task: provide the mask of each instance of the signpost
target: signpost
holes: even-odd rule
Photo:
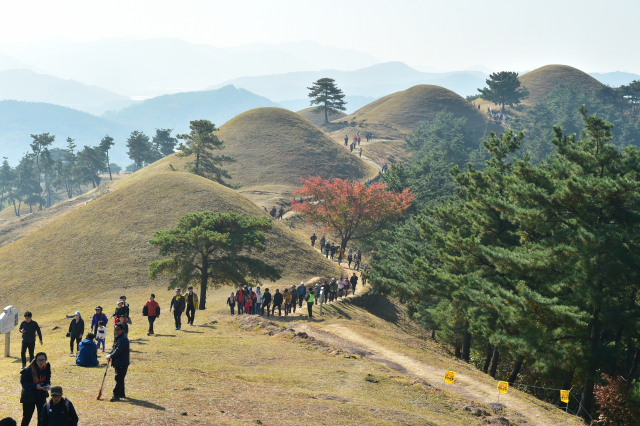
[[[498,392],[499,390],[498,399],[498,404],[499,402],[500,394],[505,394],[508,392],[509,382],[499,381],[497,386]]]
[[[4,356],[9,358],[10,354],[10,336],[13,329],[19,325],[19,310],[10,305],[10,306],[5,307],[2,314],[0,314],[0,334],[5,334],[5,352]]]

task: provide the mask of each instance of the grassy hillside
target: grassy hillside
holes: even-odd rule
[[[240,212],[252,215],[264,214],[261,210],[235,191],[200,177],[182,172],[148,172],[118,181],[113,191],[71,212],[25,237],[0,249],[0,267],[7,275],[0,285],[0,300],[4,305],[15,304],[34,309],[46,305],[49,298],[68,301],[78,297],[79,290],[98,293],[114,288],[123,289],[148,286],[147,273],[148,263],[157,257],[157,250],[147,243],[155,231],[173,227],[184,214],[197,211]],[[297,236],[280,223],[275,223],[269,238],[268,249],[261,257],[283,269],[283,283],[291,284],[316,276],[334,276],[337,271],[335,266],[312,250],[302,236]],[[157,287],[164,287],[166,283],[158,283]]]
[[[377,100],[342,119],[356,122],[359,126],[364,128],[364,133],[369,132],[369,127],[373,128],[374,136],[382,130],[374,127],[385,127],[394,129],[399,133],[409,133],[415,129],[420,121],[433,119],[437,113],[446,108],[450,112],[454,113],[455,117],[466,117],[468,126],[479,135],[483,132],[488,123],[484,115],[470,105],[465,99],[453,92],[440,86],[430,85],[418,85],[403,91],[394,93]],[[390,133],[387,137],[394,137]]]
[[[520,83],[529,90],[530,94],[529,98],[523,101],[523,105],[534,105],[544,100],[547,94],[557,86],[562,83],[573,83],[581,87],[586,91],[590,91],[602,85],[599,81],[579,69],[564,65],[547,65],[527,73],[519,77]]]
[[[309,107],[296,112],[298,114],[310,121],[317,126],[319,126],[325,123],[325,119],[324,114],[318,114],[311,112],[317,107]],[[337,115],[333,115],[328,117],[329,121],[343,119],[347,114],[341,112]]]
[[[246,90],[229,85],[216,90],[189,92],[160,96],[146,100],[138,104],[116,111],[108,111],[103,116],[112,121],[126,124],[153,135],[156,128],[172,128],[177,133],[189,133],[189,121],[200,119],[208,119],[219,126],[239,114],[254,108],[276,106],[275,103],[264,97],[256,95]]]

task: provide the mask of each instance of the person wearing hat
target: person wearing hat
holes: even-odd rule
[[[53,386],[51,389],[51,399],[42,407],[40,417],[39,426],[55,426],[59,425],[72,426],[77,426],[79,419],[75,409],[72,403],[68,399],[63,397],[63,391],[61,386]]]
[[[297,289],[297,295],[298,303],[299,303],[298,307],[301,308],[303,302],[306,297],[306,289],[304,281],[302,281],[300,285]]]
[[[186,313],[188,324],[193,325],[195,317],[195,313],[198,309],[199,303],[197,294],[194,293],[192,285],[188,287],[188,292],[185,296],[186,308]]]
[[[270,308],[272,300],[272,296],[269,290],[269,288],[266,288],[263,295],[262,310],[261,314],[264,315],[265,308],[266,308],[267,316],[271,315],[270,314]]]
[[[111,317],[112,318],[116,317],[115,318],[114,324],[118,323],[121,316],[127,316],[128,309],[124,307],[124,300],[120,299],[117,302],[117,306],[114,313]]]
[[[108,320],[107,316],[103,312],[102,306],[98,306],[95,308],[95,312],[92,317],[91,326],[91,331],[94,335],[98,336],[98,332],[97,330],[101,321],[104,325],[108,324]]]
[[[81,316],[79,311],[76,311],[74,317],[71,321],[67,335],[67,337],[70,337],[70,354],[73,354],[74,342],[75,341],[76,350],[78,350],[80,341],[81,341],[84,334],[84,322]]]
[[[293,313],[297,312],[296,311],[296,306],[298,302],[298,294],[297,289],[295,285],[293,285],[290,292],[291,296],[291,301],[290,314],[292,309]]]
[[[173,309],[175,324],[175,330],[181,330],[181,316],[185,309],[185,298],[181,294],[181,288],[175,289],[176,295],[172,298],[170,306],[170,313]]]
[[[112,362],[115,372],[115,378],[116,384],[113,391],[113,397],[111,398],[111,402],[115,402],[120,400],[120,398],[126,398],[125,391],[125,379],[130,361],[130,346],[129,341],[124,331],[124,324],[119,323],[114,326],[115,338],[112,352],[107,355],[108,362]]]

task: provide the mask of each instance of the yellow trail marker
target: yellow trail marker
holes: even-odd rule
[[[500,393],[505,394],[508,392],[509,383],[508,382],[500,381],[499,380],[497,388]]]
[[[568,390],[560,390],[560,398],[562,402],[567,403],[569,402],[569,395],[570,391]]]
[[[456,373],[452,371],[446,371],[444,378],[445,383],[450,383],[450,384],[455,382],[455,377]]]

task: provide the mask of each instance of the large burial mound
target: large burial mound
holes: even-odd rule
[[[123,289],[149,286],[147,275],[149,262],[158,258],[156,249],[148,243],[156,231],[173,227],[184,214],[201,211],[234,212],[257,216],[267,214],[235,191],[201,177],[187,173],[144,169],[117,183],[114,191],[90,202],[32,233],[0,249],[0,268],[4,274],[0,287],[2,305],[16,304],[33,308],[46,306],[48,300],[56,300],[71,304],[76,298],[85,297],[87,292],[98,294],[113,289]],[[301,236],[295,234],[277,221],[268,237],[267,249],[260,257],[282,269],[283,277],[277,284],[293,284],[314,277],[329,277],[340,273],[336,266],[313,250]],[[167,279],[152,283],[156,287],[166,287]]]
[[[296,113],[311,121],[314,125],[319,126],[325,124],[325,118],[324,113],[317,114],[312,111],[317,107],[311,107],[298,111]],[[332,115],[328,116],[329,121],[338,120],[344,119],[347,115],[346,113],[340,112],[336,115]]]
[[[356,124],[360,129],[364,127],[364,132],[373,131],[375,137],[380,132],[382,137],[396,138],[404,133],[409,133],[415,130],[420,122],[431,120],[441,111],[446,109],[457,117],[466,117],[468,127],[474,130],[479,137],[490,123],[484,116],[466,100],[454,92],[436,85],[416,85],[404,91],[394,93],[371,103],[342,119]],[[385,127],[394,130],[384,130]]]
[[[545,100],[547,94],[560,84],[565,83],[573,83],[589,92],[603,85],[599,81],[582,71],[573,67],[564,65],[547,65],[527,73],[519,77],[520,83],[529,90],[530,94],[528,98],[522,102],[525,105],[534,105]]]

